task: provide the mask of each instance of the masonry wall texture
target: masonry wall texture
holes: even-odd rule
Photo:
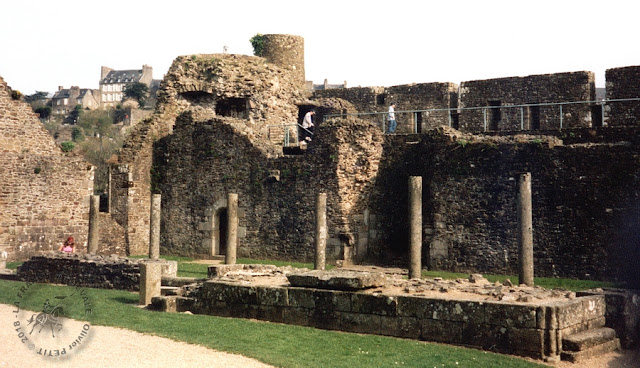
[[[640,86],[637,82],[640,78],[640,66],[631,66],[627,67],[607,69],[605,73],[606,83],[606,100],[619,99],[629,99],[640,98]],[[614,102],[609,105],[609,111],[607,111],[609,117],[608,126],[635,126],[640,125],[640,104],[636,101],[625,101],[623,102]]]
[[[406,262],[407,238],[407,178],[414,175],[423,176],[424,265],[448,270],[514,273],[516,268],[515,185],[519,172],[529,171],[533,173],[536,273],[540,275],[591,278],[616,278],[639,262],[630,256],[637,245],[625,239],[638,204],[638,130],[627,127],[593,129],[593,105],[563,106],[561,131],[556,107],[516,110],[515,116],[506,109],[506,105],[594,100],[593,73],[581,72],[464,82],[458,91],[453,83],[429,83],[385,88],[375,87],[326,90],[310,95],[300,90],[294,69],[285,66],[298,64],[293,55],[275,65],[264,58],[234,55],[196,55],[177,57],[163,82],[155,115],[135,127],[112,171],[110,204],[113,217],[125,228],[128,254],[147,254],[150,192],[163,194],[162,243],[163,253],[204,256],[223,254],[225,250],[226,195],[239,193],[239,256],[310,260],[313,255],[315,194],[328,192],[329,260],[360,261],[366,257],[383,263]],[[313,141],[306,150],[288,150],[298,155],[285,155],[282,146],[284,131],[274,135],[274,127],[296,123],[310,107],[321,111]],[[424,133],[382,136],[381,123],[390,102],[397,102],[397,109],[458,108],[458,116],[432,113],[402,117],[399,131]],[[470,132],[484,131],[484,113],[465,108],[490,104],[502,111],[487,117],[491,135],[477,136],[443,128],[427,130],[449,124]],[[378,117],[323,119],[324,115],[356,112],[379,111]],[[542,135],[520,135],[520,128],[546,133]]]
[[[0,160],[0,251],[7,251],[10,259],[22,259],[39,252],[57,249],[68,236],[74,236],[79,250],[85,249],[88,229],[89,197],[93,187],[93,167],[77,155],[64,153],[45,129],[29,105],[11,98],[11,90],[1,77],[0,79]]]
[[[333,89],[314,91],[314,98],[329,97],[341,98],[352,103],[360,113],[378,113],[369,115],[360,115],[359,117],[375,123],[382,129],[388,125],[387,114],[390,103],[396,103],[395,111],[411,110],[449,109],[457,107],[458,102],[457,85],[452,83],[424,83],[386,87],[359,87],[343,89]],[[448,111],[431,111],[422,112],[417,116],[412,113],[396,113],[398,125],[396,132],[401,133],[413,133],[425,131],[443,125],[450,125],[450,119]],[[455,119],[455,114],[451,117]]]
[[[378,295],[365,292],[350,292],[297,287],[273,287],[242,285],[214,280],[208,280],[190,296],[196,300],[186,304],[186,298],[178,298],[176,302],[178,311],[190,310],[195,313],[241,318],[248,318],[334,330],[383,335],[453,344],[462,344],[484,349],[537,358],[552,357],[556,359],[562,348],[561,338],[591,328],[605,326],[605,297],[601,295],[587,296],[568,301],[549,302],[537,304],[521,304],[487,301],[451,300],[416,296]]]
[[[535,268],[536,275],[587,278],[611,278],[637,275],[638,258],[626,230],[629,225],[625,222],[634,220],[640,194],[637,188],[639,161],[638,146],[626,144],[577,144],[562,146],[560,140],[536,136],[498,137],[482,137],[462,134],[444,128],[419,136],[387,137],[372,202],[371,212],[388,220],[378,223],[379,243],[370,244],[371,248],[379,250],[381,259],[406,254],[407,188],[408,176],[418,175],[423,177],[424,244],[423,255],[425,264],[432,268],[456,271],[476,271],[514,274],[517,270],[517,242],[516,185],[519,172],[532,172]]]
[[[302,101],[302,93],[290,73],[272,64],[267,63],[264,58],[235,55],[218,54],[214,55],[196,55],[179,57],[175,60],[164,79],[158,98],[158,108],[151,118],[135,126],[119,157],[119,164],[111,171],[121,178],[112,180],[111,193],[112,211],[117,212],[120,224],[126,228],[127,254],[146,254],[148,250],[148,230],[150,207],[152,156],[152,146],[155,141],[171,133],[176,119],[181,113],[188,110],[195,119],[202,120],[218,117],[241,119],[248,121],[241,133],[261,148],[266,156],[277,155],[277,147],[269,141],[269,125],[279,125],[285,123],[295,124],[298,118],[298,109],[293,101]]]
[[[245,121],[220,118],[202,122],[193,120],[190,114],[184,114],[177,120],[173,134],[157,143],[154,169],[162,173],[155,183],[163,195],[163,223],[162,252],[169,253],[204,256],[223,253],[220,249],[221,234],[224,230],[223,211],[226,207],[226,194],[239,192],[239,255],[245,257],[307,260],[313,256],[315,227],[315,197],[318,192],[328,192],[328,220],[330,227],[328,256],[332,259],[343,259],[343,245],[347,244],[347,257],[356,257],[359,246],[361,254],[366,254],[365,241],[368,236],[364,215],[366,208],[362,203],[377,169],[382,139],[379,131],[372,125],[361,125],[361,120],[347,120],[338,124],[329,121],[317,128],[318,137],[304,156],[269,157],[236,131],[245,127]]]
[[[460,107],[465,109],[460,111],[460,130],[469,132],[531,130],[588,127],[592,126],[591,106],[587,104],[579,104],[563,105],[561,110],[559,105],[518,108],[507,108],[511,105],[516,105],[584,101],[595,101],[595,78],[593,72],[572,72],[519,77],[501,78],[485,80],[468,81],[460,83]],[[474,107],[484,107],[495,106],[489,109],[468,109]],[[562,116],[562,126],[560,126],[560,116]]]

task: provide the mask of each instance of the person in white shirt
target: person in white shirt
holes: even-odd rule
[[[302,124],[302,128],[300,131],[300,143],[307,143],[311,141],[313,133],[313,129],[314,125],[312,118],[316,111],[312,110],[305,114]]]
[[[394,133],[396,128],[397,124],[395,116],[395,108],[396,104],[395,103],[391,103],[390,107],[389,105],[388,116],[389,124],[387,133]]]

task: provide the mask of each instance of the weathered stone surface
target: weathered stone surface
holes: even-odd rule
[[[562,360],[565,360],[576,363],[581,361],[587,359],[605,354],[610,352],[615,351],[620,349],[620,340],[617,338],[592,347],[586,350],[578,351],[562,351],[561,356]]]
[[[140,277],[139,304],[147,306],[146,305],[150,304],[153,297],[161,296],[161,288],[162,266],[160,262],[148,262],[139,264],[140,270]]]
[[[489,324],[506,327],[529,328],[536,328],[538,324],[537,321],[537,314],[539,307],[527,305],[517,305],[506,303],[486,302],[484,306],[485,319]]]
[[[376,273],[362,272],[314,270],[302,273],[294,273],[287,275],[287,277],[292,286],[341,290],[360,290],[382,286],[386,280],[384,273],[378,272]]]
[[[283,287],[256,287],[257,299],[257,304],[261,305],[278,306],[289,306],[288,297],[288,289]]]
[[[386,295],[378,295],[366,294],[358,292],[359,293],[351,293],[351,299],[352,311],[362,313],[389,316],[397,316],[397,300],[395,297]]]
[[[568,351],[581,351],[614,339],[616,338],[615,330],[608,328],[600,328],[596,329],[592,329],[568,336],[564,337],[562,341],[563,350]]]
[[[94,171],[91,164],[75,153],[64,153],[33,111],[30,105],[12,97],[12,90],[0,76],[0,173],[0,202],[2,206],[0,213],[0,252],[7,251],[9,261],[26,259],[33,255],[52,250],[56,251],[68,236],[74,236],[76,245],[76,252],[85,252],[88,231],[89,197],[93,192],[93,179]]]
[[[230,273],[246,271],[251,272],[259,273],[259,272],[275,270],[276,266],[272,265],[260,264],[220,264],[218,265],[210,265],[208,268],[208,277],[211,278],[224,276]]]

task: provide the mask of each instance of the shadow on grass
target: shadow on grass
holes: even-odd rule
[[[126,304],[134,304],[134,305],[138,303],[138,299],[133,298],[117,297],[109,298],[109,299],[119,303]]]

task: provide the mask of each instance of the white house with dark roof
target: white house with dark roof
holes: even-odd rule
[[[102,107],[114,107],[122,101],[124,94],[124,90],[127,85],[138,82],[143,83],[150,87],[152,82],[152,67],[144,64],[140,70],[116,70],[103,66],[101,68],[101,78],[99,83],[100,93],[100,102]]]
[[[65,117],[79,105],[84,109],[94,109],[99,108],[100,103],[99,100],[98,91],[90,89],[81,89],[76,86],[72,86],[68,90],[59,85],[58,90],[54,94],[51,100],[52,110],[52,114],[58,116],[65,116]]]

